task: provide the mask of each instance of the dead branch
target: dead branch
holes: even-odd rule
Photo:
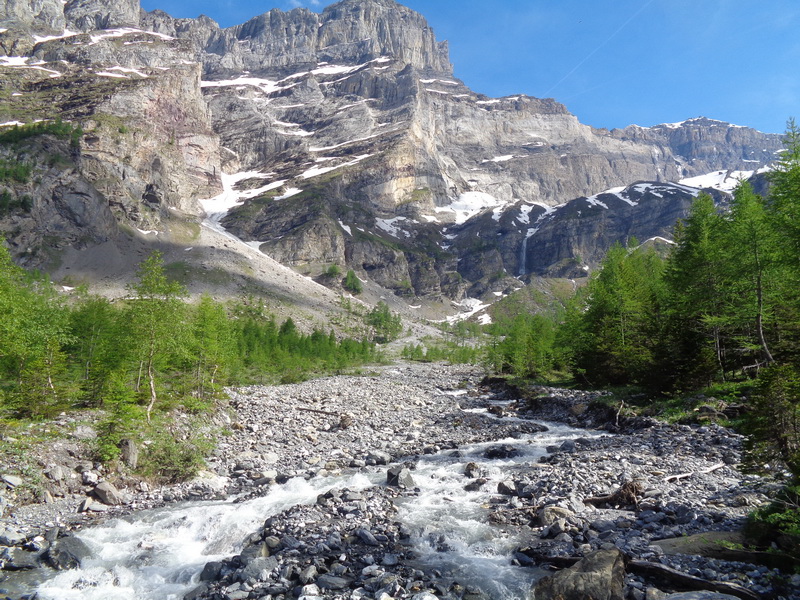
[[[696,475],[703,475],[708,474],[725,466],[725,463],[718,463],[706,469],[690,472],[668,476],[664,478],[664,482],[670,482],[675,481],[686,478]]]
[[[611,494],[603,496],[585,498],[583,503],[599,507],[605,505],[616,507],[634,505],[638,505],[638,497],[642,495],[644,490],[641,484],[635,481],[627,481],[622,484],[619,489]]]

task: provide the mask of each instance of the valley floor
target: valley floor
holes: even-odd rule
[[[381,597],[456,598],[494,597],[489,593],[466,589],[445,572],[419,565],[419,551],[407,539],[421,534],[397,523],[396,508],[423,501],[412,479],[422,476],[426,457],[439,457],[452,466],[472,458],[458,449],[483,442],[476,459],[449,476],[454,500],[467,491],[484,493],[484,520],[496,525],[497,534],[525,541],[507,559],[518,564],[564,563],[566,557],[582,557],[601,549],[618,549],[634,560],[664,566],[712,582],[741,597],[800,598],[800,579],[723,554],[722,542],[705,558],[693,534],[704,534],[734,544],[746,513],[769,500],[778,487],[768,481],[739,471],[743,438],[719,426],[670,426],[651,421],[624,422],[616,434],[603,435],[592,429],[550,446],[539,458],[528,458],[526,448],[538,434],[560,420],[573,427],[599,427],[607,416],[590,411],[587,406],[599,394],[544,388],[535,408],[520,400],[510,389],[487,386],[479,369],[467,366],[402,364],[374,368],[359,376],[334,376],[293,385],[260,386],[231,390],[229,407],[217,417],[224,433],[203,477],[181,486],[143,491],[131,482],[127,504],[87,516],[76,511],[89,486],[52,503],[9,508],[1,526],[25,539],[58,525],[68,530],[96,520],[178,500],[221,498],[234,492],[241,501],[271,493],[292,477],[314,479],[351,472],[379,472],[398,459],[406,460],[408,487],[378,485],[358,492],[326,494],[316,505],[292,508],[274,517],[249,542],[270,555],[268,574],[244,572],[254,553],[216,566],[190,598],[267,598],[311,586],[303,594],[322,597]],[[627,599],[657,598],[656,587],[675,592],[678,584],[657,582],[629,569],[624,581]],[[584,501],[612,493],[630,481],[639,485],[636,505]],[[695,540],[694,545],[680,544],[675,538]],[[339,535],[331,543],[331,526]]]

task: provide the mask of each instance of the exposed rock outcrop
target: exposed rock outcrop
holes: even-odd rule
[[[0,155],[13,161],[29,155],[35,164],[37,180],[6,185],[16,198],[31,196],[33,208],[2,217],[2,228],[17,256],[30,265],[47,264],[45,236],[53,247],[109,243],[119,226],[165,232],[168,217],[196,224],[204,215],[198,200],[221,193],[221,174],[249,173],[229,194],[241,203],[221,223],[234,234],[284,264],[316,276],[335,263],[400,295],[460,299],[465,292],[476,297],[514,287],[513,276],[581,276],[594,267],[614,241],[668,237],[675,220],[684,214],[696,191],[667,184],[720,169],[752,172],[769,163],[781,147],[780,137],[704,118],[649,128],[633,126],[611,132],[583,125],[557,101],[520,96],[492,99],[475,93],[453,76],[446,42],[439,42],[424,17],[392,0],[344,0],[317,14],[306,9],[272,10],[234,27],[222,28],[210,18],[176,19],[161,11],[141,12],[138,1],[72,0],[66,3],[35,0],[5,3],[0,18],[0,52],[13,57],[1,62],[0,123],[62,118],[83,126],[85,133],[64,162],[51,163],[40,141],[0,147]],[[648,188],[630,186],[624,194],[602,192],[635,182],[653,182]]]

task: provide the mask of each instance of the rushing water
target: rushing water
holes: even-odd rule
[[[308,481],[298,478],[273,488],[266,496],[239,503],[231,501],[187,503],[142,512],[81,531],[79,537],[93,550],[93,557],[84,561],[81,569],[51,574],[49,578],[38,586],[38,598],[42,600],[179,600],[196,585],[199,574],[206,562],[225,558],[237,553],[244,538],[261,526],[265,519],[297,504],[314,502],[319,494],[333,488],[362,489],[385,481],[385,468],[377,468],[366,474],[312,479]],[[506,470],[513,466],[537,461],[546,451],[546,446],[590,433],[557,425],[549,425],[550,431],[517,439],[498,440],[420,458],[412,475],[420,493],[398,502],[398,518],[416,532],[414,542],[420,565],[441,570],[443,580],[480,588],[493,599],[508,600],[527,597],[531,584],[540,574],[534,570],[511,565],[510,555],[522,542],[514,529],[505,529],[490,525],[487,519],[487,506]],[[465,492],[464,468],[468,462],[479,463],[489,481],[480,491]],[[487,460],[483,455],[488,446],[507,443],[522,451],[518,457],[501,460]]]
[[[487,520],[487,505],[496,494],[497,484],[511,467],[535,462],[546,453],[545,447],[588,433],[563,426],[548,424],[550,431],[518,439],[506,439],[464,447],[457,453],[448,452],[425,458],[413,473],[414,482],[421,490],[420,494],[400,504],[399,519],[418,531],[416,546],[421,562],[442,572],[445,579],[477,587],[494,599],[505,600],[528,598],[532,582],[542,575],[540,570],[511,565],[510,555],[524,542],[514,528],[507,529],[492,525]],[[478,491],[468,492],[464,490],[464,469],[469,462],[477,463],[490,481]],[[499,444],[512,445],[521,452],[518,456],[502,460],[487,460],[484,456],[486,449]]]

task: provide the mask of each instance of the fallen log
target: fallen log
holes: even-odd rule
[[[630,560],[627,565],[628,572],[662,581],[671,587],[691,591],[711,591],[735,596],[744,600],[762,600],[762,595],[738,585],[726,582],[710,581],[686,574],[661,564],[642,560]]]

